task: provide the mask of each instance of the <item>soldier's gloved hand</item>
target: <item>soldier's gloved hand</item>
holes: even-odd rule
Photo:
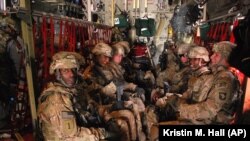
[[[146,99],[145,98],[145,90],[142,88],[136,87],[135,91],[136,91],[138,97],[142,99],[143,103]]]
[[[110,83],[101,89],[102,93],[103,93],[108,96],[112,97],[116,96],[114,95],[117,89],[116,90],[116,85],[112,82]]]

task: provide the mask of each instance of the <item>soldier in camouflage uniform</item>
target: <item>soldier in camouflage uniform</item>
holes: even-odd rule
[[[135,84],[126,82],[123,76],[124,72],[124,70],[122,66],[120,64],[124,56],[129,53],[130,49],[129,47],[129,43],[125,41],[120,41],[112,46],[113,51],[113,55],[111,63],[110,62],[111,71],[113,75],[113,79],[117,81],[122,82],[123,94],[124,105],[127,107],[132,107],[132,110],[135,116],[136,122],[137,130],[139,137],[139,138],[143,138],[142,128],[141,117],[144,114],[145,110],[145,106],[143,102],[144,100],[145,102],[145,93],[144,89],[140,88]]]
[[[156,81],[156,89],[153,89],[151,93],[151,101],[154,103],[158,97],[160,97],[164,96],[164,88],[166,83],[171,86],[171,84],[168,84],[174,79],[174,75],[178,72],[180,71],[180,63],[177,55],[175,51],[175,48],[171,47],[171,48],[167,50],[167,59],[166,69],[160,71],[157,76]]]
[[[125,71],[123,67],[121,66],[121,62],[124,56],[129,53],[130,49],[129,47],[129,43],[125,41],[120,41],[112,46],[113,51],[113,55],[112,60],[110,63],[111,71],[113,75],[113,79],[115,80],[124,82],[123,86],[124,86],[123,90],[126,91],[135,92],[135,97],[137,97],[141,98],[142,101],[145,101],[145,93],[144,89],[138,87],[136,84],[132,83],[127,83],[124,78],[123,76]]]
[[[239,101],[241,94],[240,84],[237,78],[233,73],[228,70],[229,65],[228,64],[228,59],[233,47],[237,46],[227,41],[223,41],[214,45],[212,49],[213,53],[211,57],[211,66],[213,74],[213,79],[210,83],[209,90],[204,93],[199,93],[198,97],[201,97],[200,102],[191,103],[191,104],[184,101],[180,98],[174,97],[168,99],[166,105],[173,111],[172,113],[179,117],[177,119],[187,119],[193,124],[230,124],[234,119],[237,109],[239,105]],[[208,83],[204,81],[200,83]],[[200,81],[196,80],[196,82]]]
[[[190,69],[189,64],[188,53],[190,49],[191,48],[195,46],[190,44],[184,44],[184,43],[177,46],[177,52],[178,58],[180,61],[180,69],[175,73],[171,75],[173,75],[172,79],[171,79],[165,82],[169,82],[168,83],[169,87],[167,91],[171,93],[177,93],[181,94],[185,92],[187,89],[188,85],[188,81],[192,74],[191,67]],[[162,89],[162,91],[158,90],[158,92],[153,92],[151,96],[152,97],[152,101],[154,101],[159,97],[164,96],[164,93]],[[163,86],[163,84],[164,82],[161,82]]]
[[[105,139],[107,134],[106,130],[103,128],[89,128],[81,127],[77,126],[75,113],[73,105],[74,103],[73,99],[79,94],[79,88],[85,89],[81,84],[77,73],[79,66],[78,62],[74,53],[64,52],[59,52],[54,55],[52,62],[50,66],[50,74],[55,74],[56,80],[57,81],[49,83],[46,89],[42,93],[39,99],[38,111],[39,123],[41,129],[45,140],[48,141],[52,140],[75,141],[97,141],[101,139]]]
[[[167,58],[168,62],[167,67],[166,69],[160,72],[159,73],[159,74],[156,79],[156,83],[157,87],[161,88],[161,90],[164,86],[164,82],[168,82],[172,80],[174,75],[180,70],[180,67],[178,59],[174,51],[175,50],[168,49],[167,54]]]
[[[213,49],[212,48],[213,53],[211,57],[210,56],[211,60],[210,66],[211,66],[214,77],[212,88],[209,94],[206,107],[207,107],[207,113],[211,113],[206,115],[212,119],[212,124],[227,124],[232,123],[233,120],[237,109],[239,106],[240,99],[242,91],[241,92],[240,84],[238,79],[229,69],[228,61],[230,54],[232,50],[236,45],[228,41],[223,41],[216,44],[214,44]]]
[[[180,70],[175,74],[174,74],[173,78],[169,83],[170,87],[169,92],[174,93],[179,93],[179,94],[183,93],[187,90],[188,82],[189,78],[190,78],[192,73],[190,68],[189,65],[188,53],[191,48],[195,46],[194,45],[188,44],[182,44],[177,47],[177,53],[181,63],[180,66]]]
[[[91,97],[98,103],[101,105],[105,105],[110,104],[115,100],[116,96],[116,86],[114,82],[113,81],[113,75],[110,68],[109,63],[110,63],[110,59],[112,56],[112,48],[107,44],[103,43],[99,43],[93,48],[92,52],[94,55],[94,59],[93,57],[94,64],[91,65],[87,67],[83,75],[84,75],[85,79],[86,79],[90,80],[90,84],[88,89],[89,89]]]
[[[175,95],[169,96],[171,94],[167,93],[165,97],[158,99],[156,103],[157,106],[160,107],[160,112],[162,115],[161,120],[165,120],[170,118],[175,119],[178,114],[178,119],[183,119],[187,120],[193,124],[207,124],[209,123],[208,119],[203,117],[204,115],[204,111],[207,111],[206,107],[204,107],[202,103],[205,103],[207,99],[213,83],[213,76],[207,65],[210,60],[208,51],[203,47],[196,46],[191,49],[188,55],[190,60],[190,66],[192,70],[194,73],[194,77],[190,78],[188,83],[188,87],[187,91],[183,94],[181,98],[179,96]]]
[[[121,132],[122,140],[136,140],[137,136],[135,118],[131,109],[126,108],[124,107],[120,107],[117,109],[112,105],[115,105],[116,101],[117,84],[115,80],[114,81],[114,76],[111,69],[110,63],[110,59],[112,56],[112,48],[107,44],[103,43],[99,43],[93,48],[92,53],[94,54],[94,58],[93,59],[94,63],[93,65],[88,67],[84,73],[85,80],[86,79],[88,79],[89,83],[88,90],[90,95],[95,101],[101,105],[98,110],[101,118],[105,121],[104,122],[108,124],[107,126],[111,127],[110,126],[109,124],[114,124],[114,122],[119,126],[118,129],[114,129],[112,130],[117,130]]]

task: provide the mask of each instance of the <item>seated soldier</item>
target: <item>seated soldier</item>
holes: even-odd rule
[[[144,89],[140,88],[135,84],[126,82],[126,81],[123,76],[124,72],[124,70],[122,66],[120,64],[122,60],[125,55],[125,52],[128,53],[130,49],[129,48],[129,43],[124,41],[122,41],[117,43],[112,46],[113,51],[113,55],[112,60],[110,63],[111,71],[113,75],[113,80],[118,81],[120,84],[116,84],[119,88],[119,85],[122,90],[123,91],[121,96],[119,97],[122,97],[122,100],[125,107],[131,107],[136,119],[137,130],[138,134],[142,134],[142,129],[141,120],[141,116],[144,116],[145,108],[143,101],[145,101],[145,93]]]
[[[164,83],[168,85],[166,86],[164,86],[164,90],[159,89],[159,88],[154,90],[151,95],[151,99],[152,101],[156,101],[156,98],[164,95],[164,93],[168,92],[173,93],[177,93],[181,94],[185,92],[187,90],[188,86],[188,81],[192,74],[191,67],[190,69],[189,62],[188,53],[191,48],[195,46],[194,45],[181,43],[183,44],[178,45],[177,48],[177,53],[178,57],[177,57],[180,61],[180,70],[176,71],[173,75],[172,79],[166,80],[163,82],[161,82],[163,86]]]
[[[228,124],[237,122],[236,115],[239,109],[240,99],[242,95],[242,91],[240,85],[240,83],[236,75],[233,74],[229,69],[229,65],[228,60],[233,48],[237,46],[236,45],[228,41],[223,41],[218,43],[214,44],[212,51],[210,67],[212,68],[212,72],[214,76],[213,85],[211,89],[208,97],[206,106],[208,111],[206,112],[210,112],[214,113],[207,116],[211,118],[211,123],[214,124]]]
[[[191,67],[190,69],[189,62],[188,53],[190,49],[194,47],[194,45],[190,44],[179,44],[181,45],[177,46],[177,51],[178,57],[180,61],[180,70],[175,74],[174,74],[173,78],[169,83],[170,87],[169,92],[172,93],[183,93],[187,90],[188,82],[188,81],[192,74]]]
[[[204,109],[203,105],[206,101],[212,86],[213,80],[213,76],[211,72],[208,67],[208,62],[210,61],[209,56],[207,49],[203,47],[195,46],[189,51],[188,55],[190,62],[190,67],[193,72],[193,77],[190,78],[188,82],[188,89],[181,95],[176,94],[172,93],[166,93],[164,97],[158,99],[156,96],[156,104],[154,112],[150,112],[155,119],[150,121],[158,120],[159,123],[152,126],[151,127],[150,131],[154,139],[158,139],[158,133],[159,131],[157,125],[172,125],[203,124],[208,124],[206,117],[207,113],[203,111],[208,109]]]
[[[119,81],[123,83],[122,85],[124,86],[123,89],[125,91],[135,92],[135,97],[137,97],[141,98],[142,101],[145,101],[145,93],[144,89],[143,89],[139,87],[135,84],[133,83],[129,83],[125,80],[123,75],[124,75],[125,70],[124,69],[121,65],[122,60],[125,55],[125,52],[127,55],[130,49],[129,47],[129,43],[124,41],[122,41],[117,43],[112,46],[113,51],[113,55],[112,60],[110,63],[111,71],[113,75],[113,79],[117,81]]]
[[[77,74],[79,67],[78,61],[76,58],[75,53],[65,52],[59,52],[54,55],[52,62],[50,66],[50,74],[54,74],[56,79],[54,82],[49,83],[46,89],[44,90],[39,98],[38,111],[39,124],[44,138],[44,140],[74,141],[79,140],[97,141],[102,139],[106,139],[109,135],[107,131],[103,128],[97,128],[89,127],[89,128],[77,126],[75,113],[73,105],[73,100],[79,93],[79,85],[81,85],[80,80]]]
[[[88,67],[84,73],[83,76],[84,74],[85,79],[88,79],[89,83],[88,89],[90,96],[94,100],[100,105],[103,105],[98,107],[99,114],[102,119],[103,119],[105,123],[110,123],[110,121],[115,121],[119,127],[119,129],[122,133],[122,139],[127,140],[136,140],[138,137],[138,133],[136,130],[136,126],[134,114],[132,112],[132,108],[127,107],[127,108],[117,104],[116,97],[117,88],[111,69],[109,62],[109,61],[112,56],[112,48],[107,44],[103,43],[99,43],[93,48],[92,53],[94,54],[94,58],[93,59],[94,63],[93,65]]]
[[[209,58],[209,54],[206,48],[197,46],[191,49],[188,55],[190,60],[190,67],[193,72],[193,77],[189,80],[188,84],[188,88],[179,99],[182,99],[179,101],[189,104],[199,103],[205,101],[207,97],[212,85],[213,77],[211,72],[208,67]],[[163,97],[157,100],[156,105],[157,106],[159,107],[161,112],[162,112],[162,116],[159,120],[163,121],[171,119],[170,114],[166,114],[169,112],[165,112],[169,107],[168,108],[168,103],[169,99],[176,99],[173,97],[178,97],[176,94],[172,95],[172,97],[170,93],[168,93]],[[180,112],[187,112],[186,109],[185,110]],[[189,114],[193,114],[195,113],[191,113]],[[202,120],[201,123],[199,124],[202,124]],[[193,119],[188,119],[191,120]],[[194,121],[195,123],[195,118]]]
[[[167,55],[165,56],[167,61],[166,67],[165,69],[160,71],[157,76],[156,81],[156,86],[161,89],[165,88],[164,87],[164,82],[168,82],[172,80],[174,75],[180,70],[180,66],[178,58],[173,47],[172,47],[167,50]]]
[[[229,68],[228,59],[233,47],[237,46],[227,41],[223,41],[214,45],[213,50],[212,48],[213,53],[211,57],[211,66],[213,74],[212,79],[209,83],[207,82],[196,80],[195,84],[193,86],[193,90],[195,93],[191,96],[185,98],[192,98],[191,101],[183,100],[183,98],[179,98],[175,96],[169,97],[164,103],[164,108],[169,110],[165,110],[165,114],[169,115],[173,114],[177,117],[179,121],[183,119],[187,121],[191,124],[229,124],[233,121],[239,105],[239,100],[241,96],[241,90],[239,81],[233,73],[229,71],[228,66]],[[195,85],[199,83],[203,83],[203,87],[199,88]],[[203,88],[203,90],[198,93],[194,90]],[[211,86],[204,87],[207,83]],[[192,57],[192,51],[190,55]],[[169,124],[168,122],[164,124]]]

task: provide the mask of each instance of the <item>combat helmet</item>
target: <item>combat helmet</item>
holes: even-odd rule
[[[76,68],[78,70],[80,66],[81,63],[83,63],[84,65],[85,61],[84,59],[80,54],[73,52],[62,51],[57,53],[52,57],[52,63],[51,63],[49,72],[50,74],[54,74],[55,70],[58,69],[67,69]]]
[[[177,54],[179,54],[179,55],[188,53],[191,48],[195,46],[196,45],[183,43],[179,45],[178,44],[177,50]]]
[[[96,44],[92,51],[93,54],[96,55],[104,55],[110,57],[112,57],[112,49],[108,44],[104,43],[99,43],[97,44]]]
[[[213,52],[216,52],[221,54],[226,58],[228,58],[233,48],[236,47],[236,44],[232,43],[228,41],[221,41],[221,42],[214,44],[213,48],[212,49]]]
[[[113,54],[120,54],[124,56],[128,54],[130,52],[129,43],[125,41],[122,41],[118,42],[113,45],[112,46],[113,50]]]
[[[194,46],[196,47],[191,48],[188,54],[188,57],[191,58],[202,58],[205,62],[209,62],[210,61],[209,57],[209,53],[205,47],[198,46]]]

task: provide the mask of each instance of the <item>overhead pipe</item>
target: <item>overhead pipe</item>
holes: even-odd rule
[[[6,11],[6,0],[1,0],[0,5],[1,10],[0,8],[1,11]]]
[[[127,0],[124,0],[124,10],[127,11],[128,9],[128,7]]]

